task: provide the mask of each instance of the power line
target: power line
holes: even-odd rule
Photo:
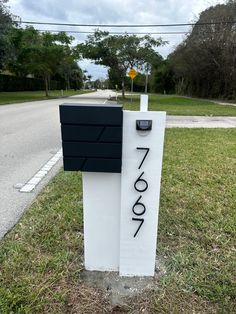
[[[109,34],[118,35],[132,34],[137,35],[135,34],[146,35],[148,34],[153,35],[161,35],[178,34],[187,34],[191,32],[184,32],[178,31],[176,32],[109,32]],[[83,31],[65,30],[51,30],[47,29],[43,30],[41,29],[37,29],[38,31],[43,32],[63,32],[70,33],[87,34],[94,34],[94,31]]]
[[[176,31],[171,32],[108,32],[109,34],[116,35],[123,35],[127,34],[128,35],[170,35],[187,34],[191,34],[191,32],[189,31]],[[94,34],[94,31],[81,31],[67,30],[63,30],[41,29],[36,29],[37,31],[42,32],[63,32],[67,33],[84,34]],[[204,30],[204,34],[218,34],[223,32],[225,31],[219,31],[205,32]],[[233,33],[233,31],[226,31],[229,33]]]
[[[14,21],[21,24],[44,25],[64,26],[85,27],[104,27],[102,28],[111,27],[118,28],[123,27],[121,28],[126,28],[141,27],[139,28],[146,27],[168,27],[189,26],[196,26],[209,25],[230,24],[236,24],[236,21],[227,21],[207,22],[186,23],[161,24],[89,24],[63,23],[45,22],[27,21]]]

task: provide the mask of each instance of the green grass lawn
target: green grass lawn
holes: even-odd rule
[[[236,307],[236,250],[235,246],[236,240],[236,179],[235,175],[236,163],[236,129],[166,129],[158,238],[158,256],[162,266],[167,271],[156,281],[156,289],[133,299],[127,301],[127,307],[120,309],[120,313],[236,313]],[[38,197],[17,225],[6,236],[0,243],[0,314],[19,313],[116,313],[107,299],[107,293],[93,288],[86,287],[80,279],[80,273],[83,268],[83,238],[81,173],[60,172]]]
[[[190,116],[194,115],[199,116],[236,116],[236,107],[232,106],[225,106],[216,104],[213,102],[199,99],[189,98],[173,95],[158,95],[150,94],[149,97],[149,110],[162,111],[166,111],[170,115],[179,115]],[[140,99],[140,95],[134,95],[132,103],[129,95],[124,101],[120,96],[119,103],[124,105],[125,110],[139,110]]]
[[[49,97],[46,97],[44,91],[33,91],[13,92],[0,92],[0,105],[15,103],[38,100],[44,100],[53,98],[62,97],[61,91],[59,90],[49,91]],[[87,93],[92,91],[84,90],[80,90],[76,91],[72,90],[68,90],[63,92],[64,97],[75,95],[76,95]]]

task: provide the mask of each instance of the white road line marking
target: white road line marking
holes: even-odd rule
[[[31,192],[35,187],[35,185],[25,184],[27,185],[23,185],[25,186],[19,191],[22,192],[28,193]]]
[[[62,149],[60,149],[42,168],[29,180],[28,180],[26,184],[23,185],[19,191],[21,192],[28,193],[32,192],[35,188],[47,174],[58,161],[59,161],[62,156]]]
[[[18,183],[13,186],[14,188],[19,190],[20,189],[26,184],[20,183]]]

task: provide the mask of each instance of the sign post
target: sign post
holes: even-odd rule
[[[131,79],[131,101],[132,103],[133,89],[133,82],[134,78],[138,75],[138,72],[134,71],[136,70],[132,68],[131,69],[128,73],[128,74]]]
[[[64,171],[82,171],[83,184],[84,236],[85,258],[85,269],[96,271],[119,271],[120,276],[153,276],[155,269],[156,248],[160,187],[165,123],[165,112],[148,111],[148,95],[141,95],[140,111],[124,111],[120,105],[70,104],[64,104],[60,106],[60,114],[62,134],[62,140],[64,163]]]
[[[131,79],[131,103],[133,99],[133,79]]]

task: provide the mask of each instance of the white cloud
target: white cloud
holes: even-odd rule
[[[39,0],[9,0],[10,9],[13,14],[20,16],[22,20],[46,22],[45,21],[65,23],[110,24],[159,24],[182,23],[195,21],[201,12],[210,6],[225,2],[225,0],[145,0],[101,0],[97,1],[79,0]],[[159,52],[165,57],[172,51],[175,46],[183,40],[184,35],[162,35],[162,38],[169,41],[169,44],[159,49]],[[83,66],[87,66],[90,73],[94,78],[99,77],[106,74],[106,70],[103,68],[84,61]],[[127,28],[126,31],[179,31],[187,31],[189,27],[178,27],[174,28],[155,28],[141,29]],[[37,26],[41,29],[53,29],[58,30],[75,29],[75,28],[63,26]],[[76,39],[81,41],[85,39],[85,35],[76,34],[72,34]],[[76,28],[76,30],[92,30],[87,28]],[[111,28],[110,31],[117,31],[117,28]],[[122,31],[125,29],[118,29]]]

